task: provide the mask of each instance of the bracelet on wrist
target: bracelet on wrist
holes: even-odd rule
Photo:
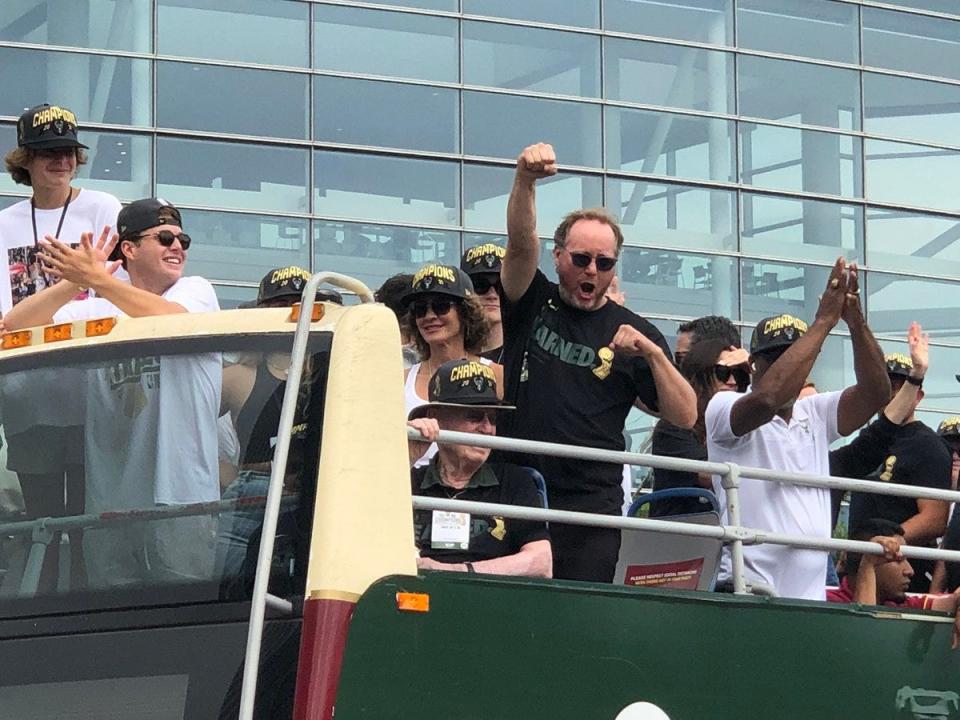
[[[476,572],[472,562],[466,562],[464,563],[467,573],[474,573]]]
[[[917,387],[922,387],[923,383],[923,377],[919,377],[919,378],[908,375],[906,378],[906,382]]]

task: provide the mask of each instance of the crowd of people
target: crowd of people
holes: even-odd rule
[[[405,359],[404,390],[409,421],[422,437],[410,443],[413,494],[619,515],[624,503],[623,465],[435,443],[439,430],[455,430],[623,451],[626,416],[635,406],[657,418],[651,445],[654,454],[819,475],[832,475],[955,490],[960,462],[960,418],[949,418],[935,432],[916,418],[929,356],[926,337],[916,323],[908,331],[909,355],[884,356],[861,310],[858,267],[840,257],[833,266],[811,323],[786,314],[765,318],[755,326],[747,349],[730,319],[712,315],[679,325],[673,350],[657,327],[625,306],[615,276],[624,238],[616,218],[601,208],[573,210],[553,232],[555,282],[541,272],[536,197],[537,182],[558,172],[553,147],[534,143],[519,155],[506,216],[507,246],[487,244],[467,249],[458,265],[428,264],[412,275],[390,277],[375,296],[398,315]],[[87,160],[71,111],[46,105],[29,109],[18,121],[18,147],[6,154],[7,169],[33,196],[0,212],[0,232],[11,269],[0,284],[0,306],[5,330],[120,313],[135,317],[219,309],[211,283],[183,273],[191,241],[176,207],[152,197],[123,206],[108,194],[72,187],[77,167]],[[614,578],[621,542],[620,530],[438,512],[416,512],[415,527],[421,569],[532,575],[609,583]],[[902,592],[953,593],[960,584],[960,571],[949,564],[906,563],[900,544],[960,548],[960,519],[945,502],[854,492],[850,502],[850,536],[876,541],[886,549],[885,556],[846,557],[830,601],[905,603]],[[85,478],[78,456],[36,453],[37,445],[77,447],[67,436],[82,422],[60,407],[58,424],[19,438],[16,409],[27,404],[27,389],[9,381],[2,390],[9,466],[20,477],[28,516],[41,517],[116,507],[116,487],[143,488],[125,477],[121,455],[151,433],[177,432],[161,416],[85,453],[117,471]],[[229,419],[240,438],[229,493],[239,497],[263,492],[272,451],[264,418],[250,409],[251,398],[275,398],[284,386],[283,358],[265,352],[227,367],[193,368],[177,377],[193,377],[211,388],[180,393],[192,411]],[[787,534],[827,539],[833,533],[841,498],[821,488],[743,478],[738,492],[741,525]],[[825,600],[833,560],[821,551],[758,543],[743,548],[748,581],[786,597]],[[144,496],[126,498],[124,506],[179,504],[219,499],[225,488],[211,468],[222,462],[223,439],[214,432],[192,438],[175,471]],[[845,389],[820,393],[809,379],[824,342],[842,320],[851,341],[856,382]],[[725,516],[727,487],[721,477],[658,468],[653,489],[697,488],[714,494]],[[295,268],[268,272],[256,304],[265,307],[294,301],[309,275]],[[136,538],[153,554],[153,564],[187,576],[212,572],[209,568],[184,568],[169,537]],[[250,518],[237,512],[216,563],[235,566],[240,560],[228,551],[251,534]],[[651,517],[672,517],[702,511],[698,498],[671,497],[651,504]],[[117,406],[126,383],[104,376],[100,393],[105,413]],[[211,541],[211,531],[195,518],[166,530]],[[98,544],[83,540],[86,552],[109,557],[118,540],[103,533]],[[157,377],[150,390],[176,384],[158,376],[178,371],[171,365],[134,369]],[[135,572],[116,556],[92,565],[115,575]],[[732,559],[724,551],[717,587],[729,587]],[[831,444],[860,431],[850,444],[831,451]],[[947,601],[929,600],[938,608],[957,609]]]

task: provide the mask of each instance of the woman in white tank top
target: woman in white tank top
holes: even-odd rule
[[[466,273],[454,266],[427,265],[415,274],[412,290],[404,299],[410,308],[404,320],[420,354],[421,361],[405,371],[405,393],[406,411],[427,403],[429,381],[438,367],[449,360],[464,359],[477,360],[492,367],[496,375],[498,389],[503,387],[503,366],[480,357],[479,353],[486,339],[488,326],[483,310],[473,290],[472,282]],[[415,467],[427,464],[437,451],[434,443],[416,463]]]

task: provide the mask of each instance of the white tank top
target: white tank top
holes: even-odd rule
[[[405,408],[408,415],[413,409],[422,405],[427,404],[428,400],[420,397],[416,391],[416,379],[422,363],[418,362],[410,367],[404,387],[405,404]],[[431,459],[437,452],[437,444],[433,442],[422,457],[414,463],[414,468],[420,467],[428,464]],[[493,364],[491,360],[482,357],[478,360],[483,364],[488,366]]]

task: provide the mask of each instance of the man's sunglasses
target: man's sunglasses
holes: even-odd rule
[[[579,268],[588,268],[592,262],[595,262],[597,271],[602,272],[606,272],[612,270],[617,262],[617,258],[613,258],[606,256],[593,256],[586,253],[578,252],[572,252],[563,247],[563,249],[569,254],[574,265]]]
[[[472,279],[475,292],[479,295],[485,295],[491,288],[495,288],[498,293],[500,292],[502,288],[499,276],[492,277],[474,276]]]
[[[464,412],[465,419],[469,422],[478,424],[482,423],[485,419],[492,425],[496,425],[497,419],[496,411],[492,410],[468,410]]]
[[[431,308],[436,316],[445,316],[455,304],[459,304],[459,300],[443,298],[445,299],[420,300],[412,302],[410,308],[415,318],[419,319],[424,317]]]
[[[160,244],[165,247],[169,247],[173,245],[174,240],[179,240],[182,248],[185,251],[189,249],[192,241],[189,235],[182,233],[174,233],[168,230],[162,230],[158,232],[139,236],[138,240],[147,237],[156,237]]]
[[[714,366],[714,373],[716,378],[722,383],[727,383],[732,376],[738,388],[745,388],[749,385],[750,379],[750,374],[748,370],[741,366],[736,366],[732,367],[718,364]]]

